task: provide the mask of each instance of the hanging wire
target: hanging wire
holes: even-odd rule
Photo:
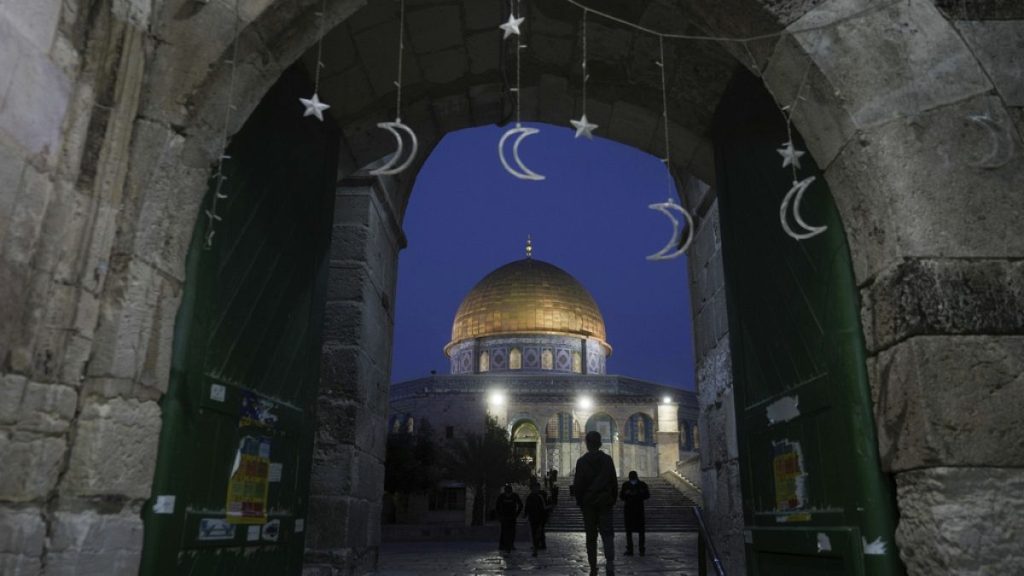
[[[219,200],[226,199],[227,195],[222,192],[224,181],[228,180],[224,173],[224,164],[230,157],[227,153],[231,117],[235,108],[233,101],[237,74],[237,66],[241,19],[240,12],[239,0],[235,0],[234,7],[235,20],[234,25],[232,55],[229,63],[231,68],[228,93],[221,136],[221,151],[215,176],[216,181],[213,195],[210,206],[205,212],[208,222],[205,246],[207,250],[212,248],[216,222],[221,221],[222,217],[217,212]]]
[[[581,65],[582,71],[582,115],[586,116],[587,98],[587,85],[589,77],[587,69],[587,53],[588,49],[587,34],[587,16],[589,9],[584,7],[582,18],[582,61]]]
[[[404,31],[405,9],[405,4],[404,0],[399,0],[400,4],[399,38],[397,76],[395,83],[397,89],[396,98],[396,122],[401,123],[402,86],[402,82],[404,53]]]
[[[903,3],[907,0],[893,0],[874,6],[870,6],[830,22],[793,30],[788,30],[745,37],[728,37],[704,35],[696,35],[660,32],[606,13],[590,8],[577,0],[564,0],[571,4],[610,20],[649,34],[665,38],[686,40],[742,43],[777,38],[787,35],[794,35],[814,31],[827,29],[874,12],[881,11],[899,3]]]
[[[662,118],[663,116],[663,126],[665,145],[665,156],[663,160],[667,169],[670,165],[671,161],[668,112],[667,83],[665,70],[666,66],[664,48],[664,38],[659,36],[659,49],[660,59],[657,63],[660,69],[663,107]]]
[[[515,34],[516,40],[516,85],[515,89],[516,97],[516,123],[517,127],[521,125],[521,102],[522,98],[521,89],[521,51],[523,47],[520,34]],[[520,15],[521,8],[519,0],[510,0],[510,9],[513,13],[513,18],[518,19]]]
[[[322,56],[323,39],[325,35],[326,5],[326,0],[322,0],[319,14],[319,29],[317,53],[317,60],[315,73],[314,90],[314,94],[318,94],[320,82],[321,70],[324,66]]]

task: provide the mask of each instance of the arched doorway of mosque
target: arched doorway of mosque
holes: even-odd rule
[[[579,423],[570,412],[559,412],[548,420],[545,433],[547,452],[546,468],[558,470],[560,477],[567,477],[573,474],[575,463],[581,454],[580,449],[580,443],[582,436]]]
[[[602,443],[601,450],[611,455],[616,465],[616,470],[621,476],[621,456],[619,452],[619,439],[618,428],[613,417],[606,413],[600,412],[592,415],[588,418],[585,427],[585,433],[596,431],[601,435]],[[585,444],[581,444],[583,452],[586,450]]]
[[[513,424],[511,435],[513,457],[531,466],[534,470],[539,471],[542,464],[540,457],[542,452],[541,445],[541,439],[539,431],[537,427],[532,420],[520,420]]]
[[[659,475],[658,464],[658,454],[655,439],[654,421],[649,414],[638,412],[628,418],[622,435],[621,452],[621,466],[620,475],[624,475],[631,470],[636,471],[640,477],[651,477]]]

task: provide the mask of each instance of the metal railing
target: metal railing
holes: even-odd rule
[[[701,510],[699,506],[693,506],[692,510],[698,524],[698,568],[700,576],[706,576],[708,560],[707,555],[711,554],[711,561],[717,576],[726,576],[722,563],[712,540],[708,532]]]

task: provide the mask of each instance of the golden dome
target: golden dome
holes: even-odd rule
[[[495,335],[541,333],[589,337],[599,340],[609,354],[612,348],[605,342],[606,334],[603,318],[592,296],[574,277],[554,265],[527,257],[500,267],[483,278],[466,296],[459,307],[453,323],[451,342],[445,348],[446,353],[456,344],[465,340]]]

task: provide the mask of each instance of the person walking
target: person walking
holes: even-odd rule
[[[645,518],[644,501],[650,498],[648,485],[639,479],[636,471],[629,471],[628,481],[622,484],[620,491],[620,497],[624,502],[624,514],[626,537],[626,556],[633,556],[633,532],[638,532],[639,556],[645,556]]]
[[[503,492],[496,500],[495,511],[500,523],[499,550],[506,553],[512,552],[515,539],[516,525],[516,520],[524,508],[523,503],[519,495],[514,493],[510,483],[506,483]]]
[[[534,479],[530,485],[530,493],[527,497],[525,505],[525,514],[528,518],[531,530],[532,544],[532,554],[535,558],[540,550],[546,549],[545,534],[545,525],[549,509],[549,505],[545,494],[540,488],[540,483]]]
[[[612,522],[612,511],[617,498],[618,481],[614,463],[610,456],[600,451],[601,443],[601,434],[596,431],[589,431],[585,437],[587,452],[577,460],[574,480],[571,492],[582,512],[586,536],[586,547],[591,576],[598,576],[597,555],[597,537],[600,532],[606,564],[606,576],[614,576],[614,532]]]

